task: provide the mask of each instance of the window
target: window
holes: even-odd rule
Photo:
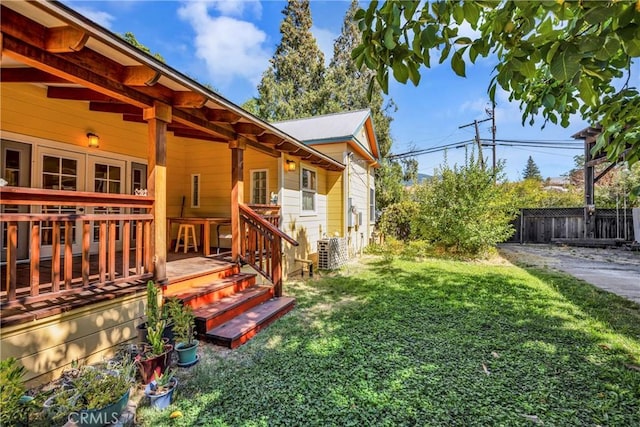
[[[261,170],[251,170],[251,203],[256,204],[266,204],[269,202],[268,195],[268,171],[265,169]]]
[[[191,208],[200,208],[200,174],[191,174]]]
[[[317,185],[316,172],[312,170],[303,167],[301,170],[301,191],[302,211],[315,212],[316,208],[316,197]]]
[[[376,222],[375,207],[375,190],[374,188],[370,188],[369,203],[369,222],[372,223]]]

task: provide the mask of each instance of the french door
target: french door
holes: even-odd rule
[[[20,187],[29,187],[31,179],[31,145],[12,141],[1,140],[0,143],[0,177],[5,180],[5,185]],[[18,223],[17,242],[17,261],[28,259],[29,249],[28,223],[24,222]],[[6,262],[7,232],[7,223],[3,222],[0,237],[0,245],[1,251],[0,258],[0,262]],[[29,213],[29,207],[16,205],[3,205],[1,209],[1,213]]]
[[[43,189],[75,191],[85,191],[85,156],[74,152],[44,147],[39,147],[36,165],[40,165],[37,186]],[[41,231],[40,240],[41,248],[41,256],[46,257],[51,256],[53,239],[53,223],[49,221],[44,221],[40,223]],[[73,206],[42,206],[42,213],[57,214],[63,214],[86,213],[84,208]],[[72,223],[71,228],[72,249],[74,253],[81,253],[81,225],[78,221]],[[60,229],[60,244],[65,245],[66,225],[62,223]]]
[[[120,194],[126,192],[126,185],[125,181],[126,173],[126,165],[124,161],[95,157],[89,157],[88,162],[88,173],[89,171],[88,183],[89,191],[108,194]],[[123,208],[105,207],[94,207],[88,209],[95,214],[119,214],[124,213]],[[95,221],[93,226],[91,240],[91,252],[98,251],[100,223]],[[122,245],[121,237],[122,223],[120,220],[116,225],[115,234],[115,239],[116,249],[121,249]]]

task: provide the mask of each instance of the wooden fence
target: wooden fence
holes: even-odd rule
[[[521,209],[520,213],[512,223],[515,229],[515,233],[507,242],[522,243],[548,243],[556,239],[585,239],[585,208],[540,208],[538,209]],[[594,234],[591,238],[634,242],[634,234],[632,214],[632,209],[596,209],[591,218],[595,222],[593,228]]]

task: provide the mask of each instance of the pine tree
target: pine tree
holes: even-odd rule
[[[309,0],[290,0],[283,11],[284,18],[280,26],[282,38],[270,62],[270,66],[263,75],[262,80],[258,88],[259,95],[256,100],[254,112],[259,116],[268,121],[276,121],[313,116],[321,112],[322,97],[321,93],[324,77],[324,58],[311,31],[312,23]]]
[[[523,173],[523,179],[531,179],[535,180],[542,181],[542,177],[540,171],[538,167],[531,156],[529,156],[527,162],[525,170]]]

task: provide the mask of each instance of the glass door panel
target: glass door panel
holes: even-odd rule
[[[125,185],[125,162],[116,160],[99,158],[89,158],[90,188],[97,193],[116,194],[124,193]],[[103,207],[93,207],[93,214],[118,214],[123,213],[123,208]],[[100,228],[100,222],[96,221],[93,226],[92,245],[92,250],[97,252],[100,238],[99,232]],[[121,235],[122,221],[116,222],[116,248],[121,249]]]
[[[40,163],[42,167],[40,174],[40,185],[42,189],[73,191],[84,191],[84,156],[71,152],[46,148],[41,148],[39,155]],[[44,257],[51,256],[53,237],[53,221],[44,221],[40,223],[41,229],[41,252]],[[81,213],[83,209],[72,206],[42,206],[42,213],[57,214],[70,214]],[[79,253],[81,240],[79,235],[81,228],[78,222],[73,222],[71,232],[73,253]],[[65,237],[66,231],[64,222],[60,227],[60,241],[63,246],[66,242]]]
[[[12,141],[0,140],[0,148],[1,158],[0,163],[0,177],[5,180],[7,186],[24,187],[29,187],[31,179],[31,145]],[[24,222],[18,223],[17,244],[17,260],[26,260],[29,256],[29,242],[28,223]],[[1,250],[0,259],[1,263],[6,261],[7,223],[3,222],[0,237],[0,246]],[[1,213],[29,213],[29,206],[5,205],[1,209]]]

